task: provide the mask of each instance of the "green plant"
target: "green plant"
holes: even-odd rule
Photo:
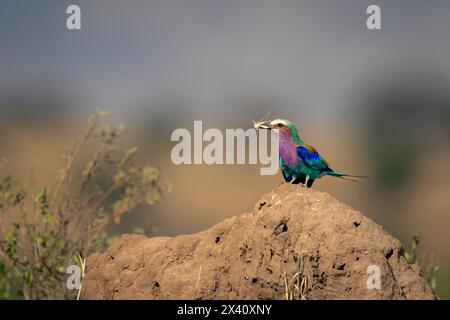
[[[123,151],[119,150],[117,141],[125,133],[122,125],[116,126],[102,125],[100,120],[106,113],[99,111],[89,118],[87,128],[78,143],[72,142],[66,145],[63,156],[64,164],[54,185],[38,187],[33,176],[29,187],[7,175],[0,179],[0,299],[46,299],[75,298],[79,292],[70,291],[66,287],[67,274],[65,269],[70,265],[83,265],[83,258],[95,251],[101,250],[109,243],[106,228],[111,222],[120,223],[123,214],[132,210],[142,202],[152,206],[171,190],[169,184],[161,182],[159,170],[151,165],[140,166],[133,163],[132,159],[137,151],[137,146]]]
[[[409,264],[419,264],[420,262],[420,257],[418,253],[418,246],[421,240],[421,234],[420,232],[416,232],[412,237],[411,251],[410,252],[406,251],[405,253],[405,257]]]
[[[405,257],[408,263],[420,265],[421,263],[421,258],[418,252],[418,248],[421,241],[421,237],[422,237],[420,232],[416,232],[412,238],[411,252],[405,251]],[[432,254],[428,263],[425,269],[425,277],[430,285],[435,291],[436,288],[436,274],[440,267],[434,264],[434,257]]]

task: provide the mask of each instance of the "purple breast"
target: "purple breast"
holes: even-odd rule
[[[289,166],[294,166],[298,164],[300,160],[300,159],[297,155],[297,147],[296,145],[290,136],[289,132],[280,131],[279,150],[279,154],[282,160]]]

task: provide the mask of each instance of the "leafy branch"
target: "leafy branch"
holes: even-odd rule
[[[150,165],[136,165],[133,159],[139,148],[134,147],[121,151],[118,146],[118,140],[126,133],[123,125],[116,126],[104,125],[100,121],[107,113],[99,111],[89,118],[87,127],[77,144],[73,141],[65,145],[63,156],[64,163],[53,186],[37,186],[36,180],[32,174],[30,187],[8,175],[0,178],[0,299],[38,299],[77,298],[77,293],[66,289],[66,267],[80,264],[84,271],[84,257],[95,251],[104,249],[109,240],[105,228],[111,223],[120,223],[123,215],[142,203],[152,206],[161,200],[170,190],[170,185],[162,182],[158,168]],[[2,160],[0,169],[4,167],[6,161]]]

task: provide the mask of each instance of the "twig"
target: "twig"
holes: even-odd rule
[[[195,289],[194,294],[194,295],[193,299],[195,300],[197,295],[197,291],[199,286],[200,277],[202,269],[202,265],[200,265],[199,271],[198,275]]]
[[[85,267],[86,259],[82,259],[79,253],[77,255],[81,265],[81,274],[80,285],[77,296],[77,300],[81,299],[80,298],[80,297],[82,286],[83,281],[85,273]]]

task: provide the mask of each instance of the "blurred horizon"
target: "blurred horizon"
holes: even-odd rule
[[[327,192],[373,219],[409,248],[412,235],[421,230],[424,238],[419,248],[428,260],[431,253],[439,266],[438,281],[440,297],[450,299],[450,235],[446,231],[450,221],[450,172],[443,170],[450,159],[450,1],[435,0],[432,5],[421,0],[377,1],[382,11],[382,29],[375,31],[366,29],[366,9],[372,2],[367,0],[316,1],[217,1],[195,0],[184,1],[52,0],[0,0],[0,158],[9,158],[8,170],[26,180],[32,167],[43,184],[53,181],[61,162],[60,156],[63,144],[81,134],[86,118],[98,108],[110,111],[108,122],[124,123],[128,131],[127,142],[140,146],[139,159],[161,167],[163,177],[173,184],[173,192],[154,208],[142,207],[125,216],[122,225],[110,227],[111,233],[131,232],[135,226],[152,226],[156,235],[174,235],[201,231],[229,217],[250,211],[257,200],[282,182],[281,174],[261,177],[258,166],[240,165],[175,165],[170,162],[171,133],[176,127],[192,130],[193,120],[202,120],[205,128],[250,128],[252,121],[269,112],[271,118],[286,118],[296,123],[302,138],[316,147],[335,169],[370,176],[368,180],[356,184],[326,177],[315,183],[314,188]],[[82,30],[70,31],[65,28],[66,6],[76,4],[81,7]]]

